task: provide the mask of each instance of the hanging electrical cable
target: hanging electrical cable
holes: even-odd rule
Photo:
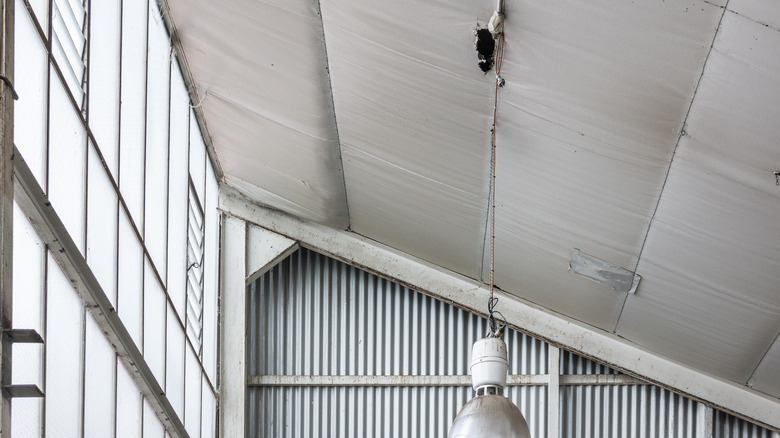
[[[490,174],[491,178],[490,189],[490,227],[491,231],[490,240],[490,297],[488,301],[488,312],[489,330],[488,337],[500,337],[506,325],[506,321],[502,314],[494,310],[498,300],[494,295],[495,284],[494,280],[495,268],[495,220],[496,198],[496,162],[497,158],[496,149],[496,130],[498,95],[498,90],[506,84],[500,73],[503,59],[504,37],[503,32],[497,35],[497,53],[495,61],[496,79],[494,93],[494,98],[493,113],[491,135],[491,170]],[[503,321],[502,326],[497,322],[495,317],[497,314]],[[503,13],[497,11],[494,15],[494,18],[498,13],[503,18]],[[491,19],[491,23],[495,20]]]
[[[472,387],[477,395],[463,406],[456,417],[448,433],[448,438],[531,438],[528,425],[520,410],[504,394],[508,372],[508,359],[506,343],[501,338],[507,323],[503,315],[495,309],[499,299],[495,297],[495,223],[496,201],[496,126],[498,99],[498,89],[505,85],[504,79],[500,76],[503,58],[504,39],[503,30],[503,0],[498,0],[497,8],[490,20],[488,27],[492,38],[496,40],[496,50],[494,61],[496,77],[494,95],[493,119],[491,133],[491,162],[489,200],[490,242],[490,296],[488,300],[488,333],[486,337],[475,342],[472,348],[470,371],[472,376]],[[490,69],[492,52],[487,54],[480,52],[480,68],[486,72]],[[481,40],[483,46],[490,46],[484,42],[484,29]]]

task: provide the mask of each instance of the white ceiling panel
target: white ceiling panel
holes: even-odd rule
[[[580,278],[565,275],[571,250],[577,248],[613,264],[633,271],[684,120],[722,11],[718,7],[706,4],[693,10],[693,2],[647,2],[614,4],[570,1],[563,7],[546,2],[523,3],[512,25],[516,32],[508,32],[502,72],[507,84],[500,92],[497,132],[498,157],[497,282],[504,289],[588,323],[611,331],[617,322],[625,295]],[[508,19],[515,17],[508,9]]]
[[[336,113],[342,150],[352,230],[421,258],[474,278],[480,277],[487,207],[491,97],[492,78],[486,78],[478,68],[473,47],[473,29],[476,24],[471,15],[452,7],[444,17],[423,10],[403,9],[412,5],[377,1],[357,4],[345,2],[323,2],[324,19]],[[430,25],[445,25],[450,32],[430,33]],[[377,31],[385,27],[394,31]]]
[[[730,13],[725,16],[695,100],[640,262],[638,272],[645,277],[637,295],[629,297],[618,327],[618,334],[681,361],[742,383],[746,382],[780,331],[780,296],[776,278],[780,270],[780,193],[773,172],[780,161],[780,129],[776,117],[780,109],[780,59],[776,56],[780,33]]]
[[[344,185],[339,162],[338,137],[333,114],[322,28],[316,1],[309,0],[277,3],[242,0],[227,4],[204,1],[171,0],[170,8],[202,100],[200,104],[209,123],[209,130],[228,181],[236,184],[261,203],[287,210],[296,215],[344,229],[348,223]]]
[[[748,382],[748,386],[755,388],[765,393],[776,397],[780,397],[780,372],[776,371],[780,368],[780,341],[776,340],[761,362]]]

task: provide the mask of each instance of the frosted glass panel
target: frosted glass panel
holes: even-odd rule
[[[34,398],[15,398],[12,404],[12,438],[40,438],[42,425],[42,399]]]
[[[29,0],[35,15],[39,23],[44,31],[48,28],[48,20],[47,16],[48,6],[48,0]],[[17,5],[16,9],[17,11],[21,10]]]
[[[126,368],[119,361],[116,366],[117,371],[116,424],[116,438],[141,438],[142,426],[142,416],[141,412],[142,404],[141,395]]]
[[[145,242],[154,263],[165,282],[166,276],[166,251],[168,172],[168,125],[170,65],[170,44],[167,32],[156,3],[150,1],[149,12],[149,34],[147,100],[146,187],[146,219]]]
[[[92,144],[89,150],[87,197],[88,206],[87,215],[87,260],[88,264],[97,278],[103,290],[113,305],[116,305],[117,247],[117,219],[118,199],[113,186]]]
[[[177,64],[173,62],[172,69],[171,87],[170,158],[168,246],[168,293],[175,306],[176,311],[182,320],[185,318],[186,259],[187,243],[188,183],[188,163],[187,159],[188,149],[189,123],[189,99]]]
[[[216,421],[216,399],[204,377],[202,387],[202,410],[201,415],[202,425],[201,430],[203,438],[207,438],[216,437],[215,429]]]
[[[166,367],[167,371],[166,384],[166,393],[170,402],[176,411],[180,418],[183,418],[184,410],[184,378],[185,366],[184,362],[185,348],[185,340],[183,332],[175,315],[170,306],[167,313],[168,314],[167,339],[167,354]]]
[[[90,56],[89,65],[90,73],[88,86],[90,111],[89,116],[90,127],[99,148],[115,181],[117,180],[118,158],[119,106],[119,84],[120,72],[119,68],[120,54],[120,2],[109,0],[91,2],[90,39]]]
[[[205,146],[193,111],[190,109],[190,175],[192,179],[199,199],[203,200],[205,193],[205,163],[207,158]]]
[[[143,230],[144,162],[146,74],[146,35],[147,1],[124,1],[123,5],[122,30],[121,115],[120,150],[120,190],[127,204],[138,230]]]
[[[86,318],[85,390],[84,399],[84,432],[86,438],[98,438],[109,437],[113,435],[115,400],[114,387],[114,369],[116,362],[114,351],[91,316],[90,314]]]
[[[185,391],[186,397],[184,421],[186,429],[192,438],[200,437],[200,431],[201,423],[200,419],[201,399],[201,389],[202,375],[198,360],[191,348],[187,348],[186,373],[186,386]]]
[[[216,363],[216,319],[219,254],[219,214],[217,210],[218,185],[209,161],[207,161],[207,180],[205,206],[205,233],[204,282],[203,347],[203,365],[211,381],[215,383]]]
[[[15,88],[20,97],[14,104],[14,142],[41,186],[45,186],[44,172],[46,135],[45,123],[46,111],[46,92],[47,58],[45,49],[26,9],[21,0],[15,0],[16,11],[15,18],[15,61]]]
[[[43,268],[44,256],[43,245],[26,217],[14,201],[13,232],[13,323],[15,328],[22,328],[35,329],[39,333],[43,334],[42,315]]]
[[[142,330],[143,310],[143,252],[136,235],[130,225],[129,220],[124,210],[120,210],[119,220],[119,271],[117,312],[137,346],[141,349],[143,344]]]
[[[166,319],[166,302],[163,291],[153,273],[148,258],[144,264],[144,345],[143,354],[145,359],[161,386],[165,388],[165,349],[166,333],[165,329]]]
[[[143,405],[143,438],[164,438],[164,430],[153,410],[145,399]]]
[[[46,394],[46,429],[60,436],[80,436],[81,408],[82,323],[83,308],[81,301],[54,260],[49,256],[48,261],[47,314],[46,347],[47,351],[46,364],[46,386],[43,390]]]
[[[66,93],[59,80],[52,78],[51,84],[50,107],[51,116],[50,120],[49,157],[49,198],[54,208],[76,244],[83,253],[84,247],[84,223],[86,140],[86,134],[79,115],[74,109]]]

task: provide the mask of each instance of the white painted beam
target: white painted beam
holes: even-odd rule
[[[584,324],[498,290],[495,294],[501,298],[501,309],[511,327],[586,357],[597,360],[613,368],[633,375],[751,421],[776,430],[780,430],[780,400],[766,395],[739,384],[714,377],[647,351],[636,345],[605,331]],[[223,186],[220,195],[220,208],[259,226],[297,241],[304,246],[475,313],[485,316],[485,303],[490,293],[485,285],[357,235],[301,220],[280,212],[256,205],[232,188]]]
[[[247,230],[246,279],[247,284],[251,283],[298,249],[297,242],[254,225],[249,225]]]
[[[548,364],[549,382],[547,390],[547,405],[548,409],[547,422],[547,437],[559,437],[559,428],[560,396],[559,391],[560,377],[560,349],[551,345],[548,348]]]
[[[221,332],[220,337],[221,352],[220,369],[220,436],[225,437],[245,437],[245,426],[246,360],[245,346],[246,340],[246,270],[246,223],[240,219],[223,214],[221,232],[221,244],[220,321]]]

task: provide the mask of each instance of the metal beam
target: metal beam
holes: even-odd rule
[[[168,434],[174,437],[184,438],[189,436],[185,428],[132,338],[64,225],[52,207],[45,194],[18,150],[14,149],[13,167],[15,174],[14,196],[23,213],[27,216],[41,239],[49,248],[50,252],[90,312],[132,377],[138,388],[152,408]]]
[[[14,76],[14,0],[3,0],[0,12],[0,77],[2,81],[0,85],[0,331],[4,331],[12,328],[12,277],[13,265],[12,261],[13,223],[13,199],[14,195],[13,180],[13,134],[14,122],[13,103],[16,93],[13,88]],[[12,383],[12,344],[6,336],[0,336],[0,386],[6,387]],[[0,400],[0,437],[11,437],[11,407],[10,394],[5,390]]]
[[[430,375],[283,375],[252,375],[247,377],[246,383],[248,386],[339,387],[408,386],[416,387],[449,386],[471,386],[471,377],[467,375],[448,376]],[[587,385],[642,385],[648,382],[626,375],[566,375],[551,379],[549,374],[542,375],[508,375],[507,380],[507,386],[543,386],[550,385],[554,379],[559,381],[555,384],[560,386]]]
[[[780,399],[774,398],[737,383],[717,378],[650,352],[613,334],[587,325],[498,290],[495,294],[501,298],[502,310],[512,328],[645,380],[765,427],[780,431]],[[301,245],[474,313],[485,316],[485,303],[491,292],[485,285],[350,232],[341,231],[293,217],[284,213],[257,205],[232,188],[222,185],[220,196],[220,208],[259,226],[300,242]]]

